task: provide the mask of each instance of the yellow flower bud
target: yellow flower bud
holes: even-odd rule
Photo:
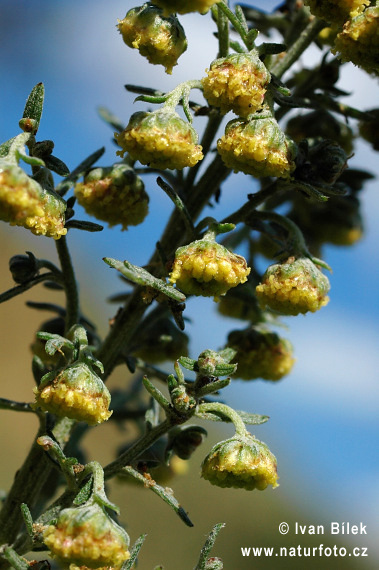
[[[202,463],[202,477],[207,480],[212,484],[221,487],[226,487],[243,488],[247,490],[265,490],[269,484],[274,488],[278,486],[277,464],[275,456],[271,453],[267,445],[257,439],[253,436],[247,435],[245,436],[237,436],[221,442],[215,445]]]
[[[0,160],[0,219],[13,225],[22,226],[38,235],[43,235],[57,239],[66,234],[68,229],[64,229],[66,204],[64,200],[54,192],[43,188],[40,184],[31,178],[19,166],[7,164],[4,160]]]
[[[317,267],[310,259],[290,257],[286,262],[274,264],[269,267],[262,278],[262,283],[256,287],[256,292],[258,300],[262,307],[267,307],[281,314],[288,315],[297,315],[300,313],[315,312],[328,303],[329,298],[326,296],[330,288],[329,280]]]
[[[204,96],[209,104],[219,108],[224,114],[231,110],[238,115],[245,118],[260,109],[262,105],[266,91],[266,87],[270,80],[270,74],[256,52],[233,54],[224,58],[217,59],[211,63],[210,68],[207,72],[207,77],[202,79],[202,83],[204,91]]]
[[[193,166],[203,158],[202,147],[197,145],[198,139],[197,133],[188,122],[183,119],[174,111],[163,109],[152,112],[138,112],[133,114],[126,129],[121,133],[115,133],[116,140],[123,150],[116,152],[122,157],[127,151],[131,158],[153,168],[166,169],[180,169]]]
[[[175,13],[184,14],[192,12],[206,13],[210,8],[220,0],[154,0],[154,4],[155,4],[163,9],[163,15],[166,16]]]
[[[100,378],[91,367],[82,362],[77,362],[59,370],[51,372],[44,376],[40,385],[33,390],[36,400],[34,406],[57,415],[70,418],[79,421],[84,421],[90,425],[95,425],[108,420],[112,413],[109,408],[111,398],[108,390]]]
[[[247,281],[250,271],[244,258],[231,252],[223,246],[217,243],[212,239],[205,238],[179,248],[176,252],[173,266],[169,281],[177,285],[185,294],[203,296],[214,296],[216,301],[219,295],[224,295],[229,289]]]
[[[275,381],[279,380],[290,372],[295,361],[292,355],[293,348],[290,342],[286,339],[280,337],[275,333],[252,328],[247,331],[232,331],[228,336],[228,347],[236,349],[236,354],[233,360],[238,365],[235,377],[245,380],[262,379]]]
[[[181,54],[187,49],[187,42],[184,30],[175,16],[171,16],[167,18],[163,17],[161,9],[149,3],[146,3],[139,7],[133,8],[128,12],[123,20],[119,20],[118,27],[124,41],[129,47],[138,49],[141,55],[146,57],[150,63],[164,65],[167,74],[171,74],[172,70]]]
[[[129,538],[126,532],[110,518],[103,508],[96,504],[86,505],[75,508],[68,508],[61,511],[56,525],[50,525],[44,530],[43,535],[45,544],[55,558],[66,565],[72,564],[78,566],[98,569],[102,567],[120,568],[123,563],[131,557],[128,550]]]
[[[324,20],[329,23],[342,25],[348,19],[355,16],[364,10],[366,6],[370,4],[370,0],[304,0],[305,5],[309,6],[312,14]]]
[[[149,198],[144,189],[144,185],[142,181],[129,166],[120,164],[109,168],[96,168],[86,175],[83,183],[76,184],[74,192],[79,203],[85,208],[86,212],[100,220],[107,222],[111,226],[121,224],[123,230],[142,223],[148,212]]]
[[[344,62],[350,61],[371,74],[379,75],[379,61],[378,57],[379,45],[379,36],[378,32],[379,22],[379,6],[375,6],[366,9],[363,13],[346,22],[342,30],[338,35],[336,39],[334,49],[331,51],[336,54]]]
[[[227,124],[224,135],[218,140],[217,147],[223,161],[227,167],[231,168],[236,172],[241,171],[259,178],[269,176],[287,178],[295,168],[296,144],[284,135],[275,119],[271,118],[255,118],[249,121],[243,121],[239,119],[232,120]]]

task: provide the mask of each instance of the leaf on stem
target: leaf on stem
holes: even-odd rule
[[[42,114],[43,109],[44,97],[44,92],[45,92],[43,83],[38,83],[32,90],[29,95],[24,109],[23,115],[22,119],[32,119],[35,123],[35,127],[34,134],[37,132]]]
[[[127,261],[122,262],[115,259],[106,257],[102,259],[111,267],[117,270],[129,281],[138,285],[151,287],[170,298],[180,303],[185,301],[186,297],[180,292],[170,285],[168,285],[161,279],[155,277],[146,270],[132,264]]]
[[[259,425],[265,423],[269,420],[269,416],[249,413],[247,412],[235,410],[242,420],[246,425]],[[203,419],[207,420],[216,421],[221,421],[226,423],[230,423],[231,419],[220,411],[211,410],[213,411],[200,412],[196,412],[196,416]]]
[[[167,503],[176,513],[187,526],[192,527],[193,525],[186,512],[173,495],[171,489],[163,487],[159,485],[147,474],[143,475],[136,470],[130,466],[125,466],[119,473],[126,473],[142,483],[143,483],[146,488],[150,489]]]

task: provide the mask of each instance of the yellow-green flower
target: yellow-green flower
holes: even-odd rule
[[[357,15],[364,10],[366,6],[370,4],[370,0],[305,0],[304,2],[310,9],[312,14],[328,22],[329,23],[342,25],[348,19]]]
[[[129,538],[125,531],[110,518],[103,508],[96,504],[86,505],[75,508],[68,508],[61,511],[56,525],[50,525],[43,531],[43,536],[46,547],[51,551],[52,555],[65,565],[73,564],[80,567],[84,566],[93,569],[104,567],[120,568],[123,563],[130,558],[129,548]]]
[[[235,377],[245,380],[262,379],[276,381],[281,379],[290,372],[295,361],[293,357],[293,347],[289,341],[272,332],[252,328],[247,331],[232,331],[228,337],[228,347],[236,349],[236,354],[232,361],[238,364]]]
[[[66,205],[65,201],[54,192],[43,188],[40,184],[31,178],[18,166],[8,164],[0,159],[0,219],[13,225],[22,226],[37,235],[43,235],[57,239],[67,234],[67,230],[64,226]]]
[[[175,258],[169,281],[177,285],[180,290],[189,295],[208,296],[214,296],[216,301],[220,295],[224,295],[229,289],[246,282],[250,271],[244,258],[231,252],[226,248],[213,240],[206,238],[193,242],[188,245],[178,248],[175,254]]]
[[[149,198],[144,189],[144,185],[141,179],[129,166],[120,164],[107,168],[96,168],[86,175],[83,183],[76,184],[74,191],[78,201],[85,209],[87,213],[103,221],[108,222],[109,226],[121,224],[123,230],[142,223],[148,212]]]
[[[108,420],[112,413],[109,408],[111,398],[108,390],[101,379],[90,366],[82,362],[76,362],[57,371],[50,372],[43,377],[40,385],[33,389],[36,401],[34,406],[62,417],[67,417],[79,421],[83,421],[93,426]]]
[[[193,166],[203,158],[202,147],[197,145],[198,139],[197,133],[188,122],[183,119],[174,111],[162,109],[152,112],[138,112],[133,114],[126,129],[120,133],[115,133],[115,137],[122,150],[116,153],[122,157],[127,151],[131,158],[151,167],[161,169],[180,169]]]
[[[235,437],[221,442],[215,445],[202,463],[202,477],[207,480],[212,484],[221,487],[226,487],[243,488],[247,490],[265,490],[269,484],[274,488],[278,486],[277,464],[275,456],[271,453],[267,445],[257,439],[253,436],[247,435],[246,436],[236,435]]]
[[[338,34],[333,51],[344,62],[350,61],[371,74],[379,75],[379,6],[375,6],[366,9],[363,13],[346,22],[342,31]]]
[[[162,8],[164,16],[166,16],[175,13],[184,14],[192,12],[197,12],[204,13],[208,11],[208,9],[221,0],[154,0],[154,4]]]
[[[227,167],[231,168],[236,172],[241,171],[259,178],[268,176],[288,178],[296,166],[294,160],[296,153],[296,144],[285,136],[274,118],[261,118],[257,117],[246,121],[236,119],[229,122],[226,127],[224,135],[218,140],[217,147],[223,161]]]
[[[211,63],[210,68],[207,72],[207,76],[202,79],[202,83],[205,97],[209,104],[219,108],[224,114],[231,110],[238,115],[245,118],[260,109],[262,105],[266,91],[266,87],[271,78],[270,74],[256,52],[233,54],[226,57],[217,59]]]
[[[256,292],[259,302],[263,308],[267,307],[279,313],[286,315],[297,315],[300,313],[315,312],[328,303],[329,299],[327,295],[330,288],[329,280],[310,259],[304,257],[300,258],[291,257],[285,262],[271,265],[266,271],[262,278],[262,282],[256,287]]]
[[[187,42],[184,30],[175,16],[163,17],[161,9],[149,3],[146,3],[141,6],[133,8],[128,11],[124,19],[119,21],[117,26],[122,36],[124,41],[129,47],[138,49],[141,55],[146,57],[150,63],[163,65],[168,74],[172,74],[172,69],[177,63],[178,58],[187,48]]]

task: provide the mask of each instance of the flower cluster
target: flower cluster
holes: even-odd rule
[[[258,115],[248,121],[237,119],[231,121],[226,125],[225,133],[219,140],[217,145],[218,151],[227,167],[231,168],[236,172],[241,171],[259,178],[270,176],[275,177],[288,178],[295,168],[296,144],[285,136],[275,119],[271,117],[262,118]]]
[[[256,287],[256,293],[259,301],[262,307],[267,307],[283,315],[297,315],[300,313],[315,312],[328,303],[329,299],[326,295],[331,287],[327,278],[310,259],[304,257],[300,258],[291,257],[285,262],[271,265],[266,271],[262,278],[262,282]]]
[[[217,299],[219,295],[224,295],[229,289],[247,281],[250,270],[247,266],[246,260],[241,256],[230,252],[226,247],[216,243],[213,239],[203,238],[180,248],[176,251],[175,258],[169,281],[176,284],[184,293],[202,296],[213,296]]]
[[[66,205],[65,201],[54,192],[43,188],[39,183],[31,178],[18,166],[8,164],[0,159],[0,219],[13,225],[22,226],[37,235],[43,235],[57,239],[67,234],[67,230],[64,226]]]
[[[370,4],[370,0],[305,0],[305,4],[310,8],[312,14],[332,24],[342,24],[348,19],[357,15],[364,10],[365,7]]]
[[[131,158],[151,167],[161,169],[182,169],[189,166],[193,166],[203,158],[202,149],[197,143],[198,137],[196,132],[187,121],[183,120],[178,114],[170,110],[161,109],[153,112],[138,112],[133,114],[126,129],[120,133],[115,133],[115,139],[122,149],[116,153],[122,157],[127,151]]]
[[[268,331],[264,331],[254,327],[245,331],[231,331],[228,337],[228,346],[236,350],[236,354],[233,361],[238,364],[235,376],[244,380],[251,380],[259,378],[275,381],[279,380],[290,372],[294,363],[294,359],[292,355],[292,345],[288,340],[280,337],[275,333]]]
[[[187,48],[187,42],[184,30],[175,16],[163,17],[161,9],[149,3],[145,3],[142,6],[130,9],[124,19],[119,21],[117,26],[121,34],[124,41],[129,47],[138,49],[141,55],[146,57],[150,63],[163,65],[169,75],[172,73],[172,69],[177,63],[178,58]]]
[[[217,59],[212,62],[206,76],[202,81],[204,96],[210,105],[220,108],[222,113],[226,113],[231,110],[239,116],[245,118],[259,110],[263,103],[267,85],[271,80],[270,74],[264,64],[259,58],[257,53],[254,51],[249,53],[233,54],[227,57]]]
[[[78,421],[84,421],[90,425],[95,425],[108,420],[111,415],[109,408],[111,397],[107,388],[91,367],[84,363],[78,362],[46,375],[39,386],[34,389],[36,401],[35,406],[57,415],[74,419]]]
[[[192,12],[197,12],[204,13],[208,11],[211,7],[220,0],[154,0],[154,4],[155,4],[163,9],[163,14],[166,16],[175,13],[184,14]]]
[[[149,198],[144,189],[144,185],[140,177],[135,174],[132,168],[122,164],[107,168],[95,168],[85,176],[83,183],[76,184],[74,192],[79,203],[84,207],[88,214],[92,215],[98,219],[108,222],[109,226],[121,224],[123,230],[142,223],[148,212]]]
[[[265,490],[269,484],[274,488],[278,486],[277,464],[275,456],[272,454],[267,445],[257,439],[249,434],[243,435],[237,435],[230,439],[220,442],[214,446],[202,463],[202,477],[207,480],[212,484],[221,487],[226,487],[243,488],[247,490]]]
[[[56,525],[49,525],[43,532],[44,542],[55,558],[64,564],[73,564],[80,567],[96,568],[107,567],[120,568],[123,563],[131,557],[128,550],[129,538],[125,531],[111,519],[102,507],[96,504],[86,505],[76,508],[68,508],[61,511]]]

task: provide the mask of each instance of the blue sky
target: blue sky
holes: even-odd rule
[[[282,332],[294,343],[297,360],[293,373],[278,384],[256,382],[251,386],[235,380],[226,393],[228,401],[236,407],[271,415],[271,422],[257,429],[256,435],[268,443],[279,458],[283,491],[295,502],[311,502],[313,509],[341,514],[354,524],[360,519],[375,526],[379,500],[377,480],[378,467],[378,352],[377,348],[379,307],[377,298],[379,225],[377,221],[378,201],[377,180],[369,183],[362,194],[366,231],[364,238],[352,248],[326,247],[324,258],[332,266],[330,304],[318,314],[286,320],[290,330]],[[188,15],[181,18],[189,39],[189,47],[171,76],[166,75],[161,67],[149,65],[137,52],[125,46],[115,28],[116,23],[134,3],[117,0],[106,3],[94,0],[90,4],[71,1],[53,3],[47,0],[20,1],[2,0],[0,28],[0,76],[2,80],[0,95],[0,137],[2,141],[18,133],[18,122],[29,90],[39,81],[45,82],[47,99],[39,137],[55,139],[55,154],[72,168],[86,156],[105,144],[108,149],[100,164],[108,164],[115,160],[112,132],[96,115],[97,105],[105,105],[126,122],[132,111],[147,108],[142,102],[131,105],[134,97],[124,90],[123,83],[136,83],[166,90],[187,79],[200,78],[216,53],[216,42],[208,31],[211,24],[208,16]],[[110,256],[143,265],[151,254],[145,243],[155,243],[171,210],[171,203],[150,177],[145,182],[151,199],[150,213],[146,225],[121,233],[116,229],[98,235],[72,233],[76,261],[87,266],[98,282],[97,299],[119,290],[119,284],[114,273],[104,266],[101,257]],[[220,320],[210,299],[193,299],[187,305],[193,323],[188,327],[195,339],[191,346],[194,358],[204,348],[216,349],[223,346],[228,328],[243,328],[238,322]],[[378,83],[352,66],[345,67],[340,87],[354,93],[344,100],[365,110],[378,104]],[[228,212],[244,202],[246,193],[252,191],[246,176],[238,175],[226,185],[220,206],[211,213],[220,219]],[[377,155],[362,141],[349,164],[379,174]],[[310,61],[319,54],[314,49],[303,61]],[[300,461],[302,469],[292,470],[295,461]],[[41,238],[31,238],[37,250]],[[270,8],[271,2],[256,2],[262,6]],[[107,317],[101,317],[99,325],[104,325]],[[194,125],[201,129],[201,120]],[[11,232],[23,231],[12,227]]]

